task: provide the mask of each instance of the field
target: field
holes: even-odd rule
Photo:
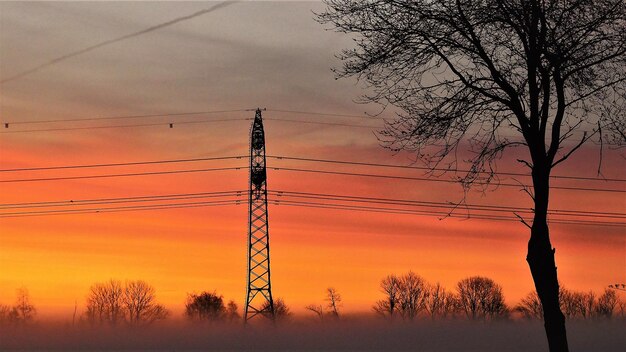
[[[321,323],[303,320],[293,320],[281,323],[276,326],[255,324],[244,327],[240,324],[204,325],[190,325],[184,322],[175,322],[143,328],[106,328],[74,327],[64,324],[41,324],[31,327],[0,331],[0,350],[84,350],[123,351],[138,350],[182,351],[204,350],[219,351],[303,351],[330,350],[339,351],[548,351],[541,322],[513,321],[493,323],[456,321],[444,322],[419,321],[412,323],[394,323],[349,319],[342,321]],[[626,323],[622,321],[583,321],[568,323],[568,335],[572,351],[621,351],[626,345]]]

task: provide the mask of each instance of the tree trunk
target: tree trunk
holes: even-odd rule
[[[535,214],[531,230],[531,235],[528,245],[527,261],[529,265],[537,293],[542,304],[544,317],[544,324],[551,352],[559,352],[568,351],[568,346],[565,325],[565,319],[560,309],[559,300],[559,287],[554,257],[555,249],[552,248],[549,236],[549,231],[547,223],[548,198],[549,194],[549,167],[543,168],[536,165],[533,171],[533,183],[535,191]]]

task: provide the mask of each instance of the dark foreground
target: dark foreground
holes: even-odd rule
[[[517,351],[547,351],[547,344],[541,322],[500,322],[496,323],[442,322],[422,321],[410,324],[379,322],[333,322],[324,324],[301,321],[290,321],[275,326],[253,325],[243,328],[242,324],[222,325],[192,325],[182,322],[171,322],[147,328],[103,328],[75,327],[65,324],[39,324],[32,327],[4,329],[0,330],[0,350],[78,350],[123,351],[144,350],[180,351],[204,350],[217,351],[303,351]],[[568,334],[572,351],[623,351],[626,344],[626,321],[582,321],[568,323]]]

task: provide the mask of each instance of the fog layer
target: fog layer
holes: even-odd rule
[[[291,321],[275,326],[264,324],[249,324],[246,328],[242,324],[222,325],[191,325],[185,322],[171,322],[144,328],[102,328],[76,327],[66,324],[43,324],[0,331],[0,350],[15,349],[26,350],[45,349],[74,350],[78,349],[97,350],[250,350],[269,351],[286,350],[383,351],[540,351],[548,350],[541,322],[516,321],[498,322],[441,322],[421,321],[414,323],[395,323],[359,320],[334,322],[322,324],[309,321]],[[623,321],[606,322],[596,321],[592,322],[572,322],[567,325],[571,349],[579,351],[616,351],[626,345]]]

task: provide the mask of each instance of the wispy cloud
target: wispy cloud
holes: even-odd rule
[[[61,56],[46,62],[35,67],[12,76],[0,80],[0,83],[5,83],[16,80],[68,59],[94,50],[106,46],[135,37],[170,26],[177,23],[195,18],[196,17],[210,13],[236,3],[235,1],[225,1],[206,9],[201,10],[186,16],[179,17],[174,19],[148,28],[143,30],[107,40]]]

